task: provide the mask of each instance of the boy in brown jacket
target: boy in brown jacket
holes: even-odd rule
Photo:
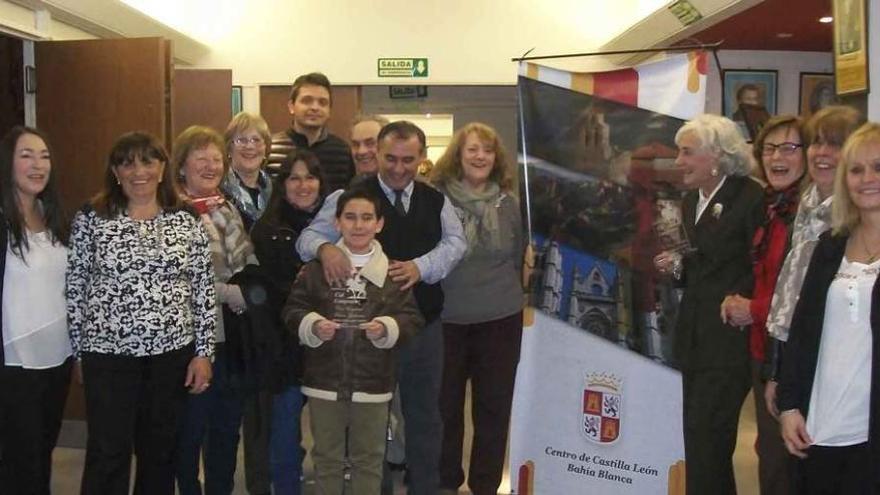
[[[347,437],[351,471],[351,487],[353,495],[380,494],[388,409],[396,381],[395,347],[424,324],[411,290],[401,291],[401,285],[388,278],[388,260],[375,236],[384,226],[379,200],[366,190],[355,188],[342,194],[337,202],[336,225],[342,237],[338,245],[350,258],[354,271],[344,284],[329,286],[319,261],[309,262],[294,284],[282,315],[289,330],[296,331],[305,350],[302,393],[309,397],[312,434],[315,442],[312,454],[314,461],[319,494],[343,494],[343,467]]]

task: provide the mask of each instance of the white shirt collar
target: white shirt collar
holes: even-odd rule
[[[699,198],[697,204],[695,220],[695,224],[699,221],[703,213],[712,200],[716,194],[722,187],[726,180],[726,176],[722,176],[722,178],[708,197],[704,196],[702,189],[698,189]]]

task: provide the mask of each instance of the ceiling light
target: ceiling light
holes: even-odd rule
[[[819,19],[819,22],[822,23],[826,24],[834,22],[833,21],[833,17],[829,16],[824,16]]]
[[[776,37],[782,39],[792,38],[793,36],[793,34],[791,33],[787,33],[783,32],[782,33],[778,33],[777,32]]]

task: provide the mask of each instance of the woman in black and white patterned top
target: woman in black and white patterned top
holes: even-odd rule
[[[197,217],[181,205],[166,152],[154,137],[138,132],[121,135],[110,152],[102,191],[75,217],[72,231],[67,279],[69,328],[73,353],[81,362],[85,389],[88,429],[86,464],[82,482],[82,494],[128,494],[132,446],[137,457],[136,493],[173,494],[173,453],[178,416],[189,388],[190,393],[203,393],[210,384],[215,324],[215,289],[207,236]]]

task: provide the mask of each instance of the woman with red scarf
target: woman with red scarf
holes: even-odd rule
[[[726,297],[721,306],[721,316],[724,321],[737,326],[749,326],[749,347],[752,360],[752,375],[758,430],[758,437],[756,447],[759,459],[759,473],[760,491],[762,495],[786,495],[789,491],[788,455],[781,439],[778,422],[767,408],[763,395],[767,377],[762,373],[767,335],[766,322],[779,271],[789,249],[791,226],[796,214],[806,168],[805,148],[802,138],[802,123],[796,116],[778,116],[769,120],[755,140],[753,152],[759,164],[757,175],[765,184],[765,222],[756,230],[752,246],[754,285],[751,299],[735,294]]]

